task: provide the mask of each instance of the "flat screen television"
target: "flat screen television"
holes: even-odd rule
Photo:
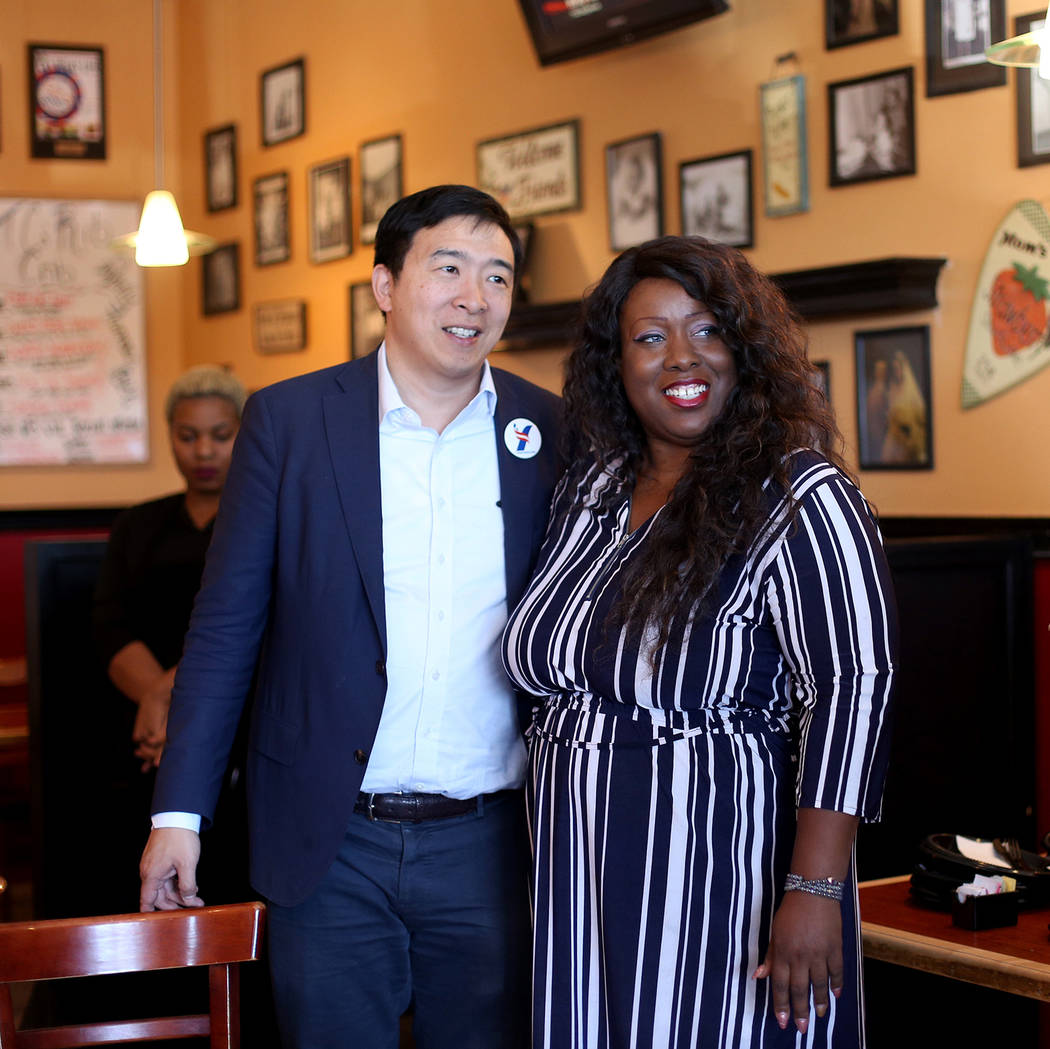
[[[541,65],[547,65],[622,46],[725,12],[729,9],[728,0],[519,0]]]

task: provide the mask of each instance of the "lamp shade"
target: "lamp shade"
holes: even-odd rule
[[[186,264],[189,257],[186,236],[179,211],[173,195],[165,190],[153,190],[146,197],[141,215],[140,224],[135,240],[135,260],[141,266],[177,266]]]

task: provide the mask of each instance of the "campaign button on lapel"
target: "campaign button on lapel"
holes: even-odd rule
[[[509,452],[517,458],[524,459],[532,458],[539,452],[542,445],[542,437],[539,427],[533,422],[526,418],[516,418],[509,422],[504,431],[504,442]]]

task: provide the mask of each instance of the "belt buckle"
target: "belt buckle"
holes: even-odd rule
[[[375,793],[368,793],[367,814],[368,820],[375,823],[377,818],[375,815]]]

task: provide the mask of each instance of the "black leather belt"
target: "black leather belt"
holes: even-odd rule
[[[399,822],[420,822],[425,820],[442,819],[477,812],[483,795],[465,799],[457,799],[438,794],[424,793],[389,793],[373,794],[360,792],[354,807],[354,812],[366,815],[372,820]]]

